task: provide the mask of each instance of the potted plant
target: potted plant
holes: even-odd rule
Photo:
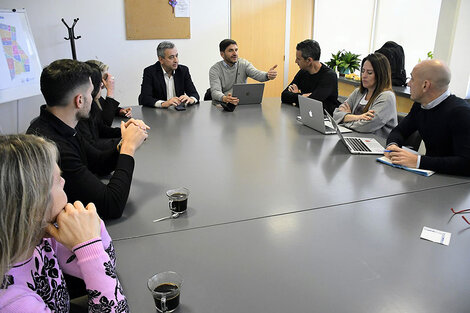
[[[352,73],[356,70],[360,68],[360,63],[359,54],[355,54],[349,51],[341,50],[334,54],[332,52],[332,58],[325,64],[334,70],[338,70],[340,76],[344,76],[346,74]]]

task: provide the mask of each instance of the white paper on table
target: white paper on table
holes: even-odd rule
[[[174,9],[175,15],[175,17],[190,17],[190,0],[177,0],[177,3]]]
[[[438,230],[427,227],[423,227],[423,229],[420,237],[427,240],[441,244],[448,246],[450,242],[451,234],[451,233]]]

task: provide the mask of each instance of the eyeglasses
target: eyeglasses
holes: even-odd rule
[[[459,214],[470,213],[470,209],[464,209],[459,211],[455,211],[452,207],[451,210],[453,213],[454,214]],[[466,218],[465,216],[462,216],[463,219],[466,223],[470,225],[470,223]]]

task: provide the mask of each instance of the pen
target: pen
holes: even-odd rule
[[[391,150],[384,150],[383,152],[385,153],[389,152],[388,153],[393,151]]]

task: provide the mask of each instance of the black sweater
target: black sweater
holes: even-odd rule
[[[68,202],[72,203],[77,200],[82,201],[85,206],[91,201],[95,204],[99,215],[103,219],[109,219],[121,217],[127,201],[131,184],[134,167],[134,160],[131,156],[118,153],[116,147],[105,151],[98,150],[81,137],[75,130],[64,123],[58,118],[45,109],[46,105],[42,105],[39,118],[33,121],[27,131],[28,134],[33,134],[45,137],[55,142],[60,154],[59,166],[65,181],[64,189],[68,197]],[[115,170],[107,185],[92,173],[103,175]]]
[[[406,139],[417,129],[426,146],[426,155],[421,157],[420,168],[431,170],[442,173],[470,176],[470,106],[464,100],[453,95],[451,95],[435,107],[428,110],[422,109],[420,104],[415,102],[409,114],[392,131],[387,140],[387,144],[394,142],[401,146]]]
[[[300,70],[289,85],[296,84],[300,90],[302,94],[311,93],[310,98],[323,102],[323,107],[332,115],[335,108],[339,106],[338,97],[338,82],[336,73],[324,64],[323,63],[318,73],[312,74],[304,70]],[[281,99],[283,103],[293,104],[294,103],[298,105],[298,93],[293,93],[288,91],[288,87],[281,93]]]
[[[107,97],[106,98],[100,97],[99,102],[102,108],[102,111],[101,116],[103,121],[105,125],[110,126],[112,125],[115,116],[119,116],[119,112],[121,109],[119,106],[119,102],[113,98]]]
[[[90,143],[96,148],[102,150],[106,150],[116,146],[121,138],[121,132],[120,128],[116,127],[111,127],[105,124],[103,117],[103,112],[98,106],[94,100],[91,104],[89,118],[80,120],[76,126],[76,130],[80,133],[82,137]]]

